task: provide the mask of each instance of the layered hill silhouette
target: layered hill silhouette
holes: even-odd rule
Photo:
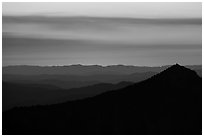
[[[133,66],[117,65],[106,66],[92,65],[87,66],[79,65],[71,65],[69,66],[43,66],[45,67],[39,66],[11,66],[3,67],[3,74],[2,79],[6,82],[20,84],[41,85],[39,84],[46,85],[50,85],[65,89],[78,88],[103,83],[109,83],[114,84],[125,81],[136,82],[134,83],[147,79],[156,74],[164,70],[170,66],[152,67]],[[198,76],[202,76],[202,71],[200,65],[193,65],[189,66],[185,66],[197,72]]]
[[[134,135],[143,134],[141,135],[150,134],[202,134],[202,79],[198,76],[196,72],[177,64],[170,67],[158,74],[144,81],[119,89],[109,91],[97,96],[85,99],[52,105],[15,108],[11,110],[2,113],[3,127],[3,134],[78,134],[76,135],[85,134],[99,134],[97,135],[106,134],[136,134]]]
[[[99,75],[90,75],[86,76],[66,75],[31,75],[33,76],[27,75],[3,75],[3,80],[6,82],[14,83],[19,84],[39,84],[37,85],[43,84],[52,85],[56,86],[60,88],[66,89],[77,88],[93,85],[103,83],[109,83],[114,84],[125,81],[138,82],[146,79],[156,74],[156,72],[147,72],[143,73],[137,73],[125,75],[120,74],[114,75]]]
[[[97,84],[83,87],[70,89],[68,90],[59,88],[55,86],[42,84],[20,84],[4,82],[2,84],[2,91],[3,111],[19,106],[24,106],[43,105],[54,104],[69,101],[75,100],[82,99],[89,97],[95,96],[106,91],[119,89],[127,86],[133,84],[132,82],[121,82],[116,84],[104,83]]]

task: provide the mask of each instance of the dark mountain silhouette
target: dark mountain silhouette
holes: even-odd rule
[[[134,83],[128,82],[121,82],[116,84],[102,83],[85,87],[70,89],[68,90],[59,88],[51,85],[37,84],[20,84],[4,82],[2,84],[2,95],[3,107],[3,111],[10,109],[17,106],[26,106],[51,104],[65,102],[65,101],[81,99],[94,96],[109,90],[113,90],[122,88]]]
[[[202,79],[193,71],[177,64],[168,68],[162,72],[146,80],[129,86],[118,90],[113,90],[91,98],[64,103],[46,106],[40,106],[16,108],[9,111],[3,112],[3,134],[79,134],[143,134],[202,134]]]

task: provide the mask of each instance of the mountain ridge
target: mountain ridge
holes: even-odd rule
[[[47,106],[41,106],[18,108],[3,113],[3,134],[53,134],[86,135],[164,135],[180,135],[193,134],[197,135],[202,134],[202,79],[192,70],[175,65],[173,65],[164,71],[148,79],[121,89],[107,92],[91,98]]]

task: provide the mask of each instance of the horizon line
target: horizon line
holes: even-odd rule
[[[172,66],[178,64],[182,66],[202,66],[202,64],[194,64],[182,65],[179,63],[173,63],[175,64],[159,65],[148,66],[146,65],[131,65],[119,64],[107,65],[91,64],[78,64],[62,65],[4,65],[6,66],[2,65],[2,67],[13,67],[18,66],[18,67],[22,66],[35,67],[63,67],[78,66],[85,66],[83,67],[94,66],[104,67],[119,66],[134,67],[159,67]]]

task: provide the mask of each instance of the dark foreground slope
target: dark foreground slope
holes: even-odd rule
[[[3,113],[3,134],[201,134],[202,124],[202,80],[194,71],[178,65],[175,65],[147,80],[122,89],[108,92],[105,93],[92,98],[48,106],[41,106],[22,108],[17,108]]]

